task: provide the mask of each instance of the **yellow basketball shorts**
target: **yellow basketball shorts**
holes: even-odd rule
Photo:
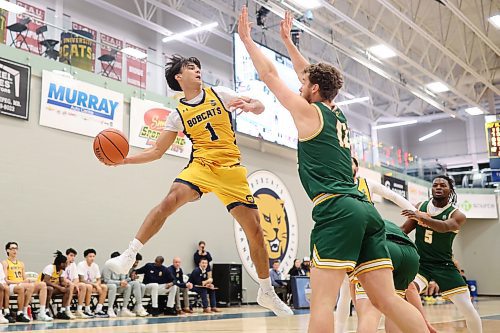
[[[257,209],[254,198],[250,190],[247,179],[247,173],[246,168],[240,165],[229,166],[217,166],[195,158],[178,176],[174,181],[180,183],[187,185],[199,193],[200,197],[205,193],[213,192],[226,207],[229,211],[235,207],[242,205],[253,209]]]

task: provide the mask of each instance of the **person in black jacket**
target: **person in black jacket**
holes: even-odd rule
[[[143,284],[146,284],[146,289],[145,293],[151,295],[152,303],[152,308],[150,313],[154,316],[158,316],[160,313],[158,306],[158,295],[168,295],[167,306],[164,314],[173,315],[178,315],[174,308],[175,302],[175,297],[178,288],[174,283],[174,278],[163,264],[164,258],[160,256],[157,256],[154,263],[149,263],[136,270],[136,274],[144,274]]]
[[[184,275],[183,271],[181,267],[181,259],[178,257],[174,257],[172,265],[168,267],[169,272],[174,278],[174,283],[178,288],[175,299],[176,304],[176,308],[177,314],[181,314],[182,312],[187,313],[194,313],[190,308],[189,303],[189,296],[188,291],[193,288],[193,284],[189,282],[185,283],[184,280]],[[183,295],[184,304],[184,308],[182,310],[181,304],[180,297],[181,291]]]
[[[192,290],[199,294],[202,300],[203,312],[206,313],[217,312],[221,312],[216,306],[215,286],[213,284],[213,279],[208,276],[208,260],[205,258],[201,259],[199,267],[195,268],[190,275],[189,282],[193,284],[194,286]],[[208,295],[210,298],[210,308],[209,306]]]
[[[290,269],[288,273],[290,277],[297,276],[306,276],[306,272],[302,268],[300,259],[295,259],[294,264],[294,266]]]
[[[194,261],[195,267],[199,267],[200,260],[204,258],[207,259],[208,263],[207,271],[211,273],[211,269],[210,262],[212,261],[212,257],[210,253],[209,252],[205,250],[206,245],[205,241],[201,241],[200,240],[198,249],[194,254]]]

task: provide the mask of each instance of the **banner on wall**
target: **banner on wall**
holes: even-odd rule
[[[77,34],[73,34],[70,32],[61,33],[61,61],[70,64],[72,66],[80,68],[87,71],[95,72],[95,63],[96,47],[97,31],[86,26],[80,24],[76,22],[72,22],[72,30]]]
[[[6,115],[28,120],[29,112],[30,81],[31,77],[31,70],[30,66],[24,65],[1,58],[0,59],[0,113]]]
[[[100,34],[101,47],[100,52],[101,56],[111,53],[112,48],[119,50],[123,49],[123,41],[110,36],[103,33]],[[122,72],[123,62],[122,53],[118,52],[115,56],[115,61],[113,65],[113,69],[109,70],[109,76],[107,77],[120,81],[122,80]]]
[[[167,108],[159,103],[147,100],[143,100],[132,97],[130,107],[130,136],[129,141],[130,145],[141,148],[148,148],[154,144],[164,127],[169,114],[177,111]],[[177,137],[172,145],[167,152],[169,154],[186,158],[190,157],[192,146],[190,141],[183,132],[179,132]]]
[[[408,182],[408,200],[411,204],[415,205],[421,202],[425,201],[429,199],[429,190],[427,187],[410,182]]]
[[[6,30],[7,22],[8,12],[2,9],[0,9],[0,43],[6,44],[6,37],[7,35]]]
[[[123,130],[123,94],[84,82],[58,75],[49,71],[44,70],[42,77],[42,89],[40,120],[40,125],[46,126],[93,137],[103,130],[112,127],[119,130]]]
[[[146,83],[147,63],[145,59],[138,59],[134,57],[128,55],[126,56],[127,62],[127,84],[132,85],[138,87],[142,89],[146,89]],[[126,47],[134,48],[142,52],[147,53],[147,50],[128,43],[126,43]]]
[[[286,275],[292,266],[297,255],[298,245],[298,223],[295,208],[290,194],[287,188],[280,178],[269,171],[263,170],[252,173],[248,178],[248,182],[253,196],[246,197],[249,204],[255,202],[259,208],[260,224],[264,231],[265,246],[269,256],[269,267],[272,266],[272,262],[276,260],[280,261],[279,270]],[[244,232],[235,219],[233,223],[237,250],[244,267],[250,276],[257,282],[258,278],[255,267],[251,259],[249,250],[248,241]]]
[[[28,47],[23,42],[21,49],[29,51],[31,53],[40,54],[40,47],[38,41],[38,37],[36,31],[39,27],[43,26],[43,21],[45,21],[45,10],[41,8],[32,5],[18,0],[16,4],[26,9],[27,12],[22,15],[17,15],[17,22],[19,22],[26,17],[26,14],[30,15],[31,20],[28,26],[28,30],[26,40]]]
[[[383,177],[383,185],[407,199],[408,198],[407,185],[405,180],[403,180],[393,177],[385,175]]]
[[[358,176],[363,178],[368,179],[379,184],[380,184],[382,176],[381,173],[372,170],[367,168],[361,167],[359,167],[358,172]],[[376,194],[372,194],[372,198],[371,196],[373,202],[382,202],[382,198],[380,195]]]
[[[457,207],[465,214],[467,218],[486,219],[494,219],[498,218],[496,194],[469,194],[457,193]]]

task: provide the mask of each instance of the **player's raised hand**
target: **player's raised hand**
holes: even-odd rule
[[[290,11],[286,11],[284,19],[281,21],[280,26],[280,34],[283,41],[291,40],[291,32],[293,24],[293,17]]]
[[[244,112],[252,112],[254,107],[255,106],[251,103],[249,103],[249,100],[248,100],[243,97],[241,98],[236,98],[230,101],[228,106],[229,106],[231,110],[238,109]]]
[[[251,30],[252,22],[249,22],[248,15],[248,10],[246,6],[243,6],[243,7],[240,14],[238,24],[238,31],[240,38],[243,42],[251,41],[252,40],[251,35]]]

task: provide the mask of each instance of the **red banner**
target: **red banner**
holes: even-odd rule
[[[103,33],[100,34],[101,48],[101,56],[111,53],[111,48],[117,49],[119,52],[123,47],[123,41],[110,36]],[[115,57],[114,69],[110,71],[108,77],[116,80],[121,81],[122,79],[122,70],[123,64],[122,53],[118,52]],[[100,65],[103,67],[107,65],[104,62],[104,66]]]
[[[75,30],[79,30],[87,32],[91,34],[92,36],[92,40],[95,41],[97,40],[97,31],[86,26],[80,24],[76,22],[72,22],[72,29]],[[95,72],[95,63],[96,47],[96,43],[92,43],[92,60],[91,58],[92,66],[92,72]]]
[[[30,23],[28,25],[28,31],[27,35],[26,40],[28,47],[23,43],[21,49],[25,50],[29,50],[29,52],[37,54],[41,53],[39,46],[38,37],[35,31],[40,27],[44,25],[43,21],[45,20],[45,10],[17,0],[17,5],[18,5],[26,9],[26,12],[30,15],[31,19]],[[27,16],[17,15],[17,22],[21,22],[20,21]],[[20,36],[16,44],[19,45],[19,41],[22,40]],[[22,33],[24,36],[25,32]]]
[[[133,85],[142,89],[146,89],[146,71],[147,63],[145,59],[138,59],[134,57],[127,55],[127,84]],[[147,50],[128,43],[126,43],[126,47],[134,48],[142,52],[147,53]]]

